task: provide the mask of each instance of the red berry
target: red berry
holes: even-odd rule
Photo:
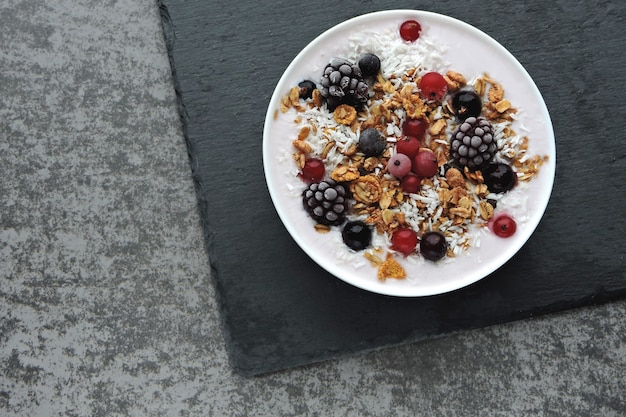
[[[428,121],[422,118],[417,119],[407,119],[403,124],[402,128],[405,135],[414,137],[421,141],[424,137],[426,131],[428,127]]]
[[[421,179],[416,175],[411,173],[402,178],[401,187],[404,193],[411,194],[415,194],[419,192],[421,184]]]
[[[442,75],[436,72],[430,72],[423,75],[418,84],[421,94],[423,98],[429,101],[440,101],[444,97],[447,92],[448,87],[447,83]]]
[[[418,243],[418,238],[416,232],[409,228],[398,228],[393,234],[391,238],[392,245],[393,249],[405,255],[408,255],[415,251]]]
[[[321,159],[315,158],[310,158],[305,161],[305,163],[301,173],[302,177],[305,181],[318,182],[322,180],[324,176],[325,172],[325,167],[324,163]]]
[[[421,25],[417,21],[413,20],[407,20],[401,24],[400,29],[400,35],[405,41],[412,42],[418,39],[420,35],[421,29]]]
[[[513,218],[506,214],[502,214],[494,218],[492,222],[491,227],[492,231],[498,236],[503,238],[507,238],[512,236],[516,231],[516,223]]]
[[[387,166],[389,173],[398,178],[402,178],[408,174],[411,171],[412,165],[411,157],[410,159],[407,155],[401,153],[397,153],[391,157],[388,161]]]
[[[396,143],[396,149],[397,153],[403,154],[407,156],[412,159],[416,156],[419,151],[421,144],[420,140],[415,137],[411,136],[405,136]]]
[[[418,176],[423,178],[432,176],[436,174],[438,170],[437,158],[434,152],[428,149],[421,149],[418,153],[413,160],[412,168],[414,173]]]

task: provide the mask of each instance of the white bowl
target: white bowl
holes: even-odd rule
[[[429,12],[410,10],[394,10],[373,13],[353,18],[330,29],[315,39],[299,53],[287,68],[277,85],[268,107],[264,129],[263,148],[264,169],[269,192],[280,218],[294,240],[316,263],[341,280],[365,290],[386,295],[405,297],[429,296],[452,291],[469,285],[487,276],[508,261],[526,242],[539,224],[548,203],[554,180],[556,157],[554,135],[547,107],[536,85],[521,64],[501,45],[483,32],[457,19]],[[478,247],[473,247],[456,258],[437,262],[401,260],[409,278],[402,280],[389,279],[382,281],[377,278],[377,270],[357,254],[354,258],[358,264],[338,261],[337,254],[347,249],[341,241],[340,230],[335,227],[330,233],[320,234],[314,230],[312,220],[303,209],[300,194],[306,185],[293,174],[298,171],[291,157],[291,142],[297,135],[297,128],[293,122],[294,114],[279,112],[281,99],[299,82],[305,79],[319,80],[322,70],[332,57],[347,55],[347,37],[363,31],[381,30],[398,27],[404,20],[415,19],[422,25],[422,36],[441,40],[447,47],[444,57],[452,69],[466,75],[480,75],[486,72],[505,87],[506,98],[521,110],[513,128],[527,129],[529,138],[529,154],[547,155],[548,159],[537,176],[524,187],[517,187],[504,198],[515,202],[507,209],[517,219],[517,232],[506,240],[489,233],[482,233]]]

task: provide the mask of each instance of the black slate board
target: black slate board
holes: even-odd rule
[[[541,89],[552,116],[557,142],[557,170],[554,192],[544,219],[526,246],[504,267],[475,285],[446,295],[413,299],[401,299],[371,294],[342,283],[311,261],[291,239],[275,212],[266,187],[262,167],[262,130],[267,105],[278,79],[296,54],[319,34],[343,20],[381,8],[369,1],[311,1],[299,4],[284,0],[265,3],[165,0],[160,3],[165,32],[206,236],[209,256],[222,311],[232,366],[242,374],[258,374],[364,351],[619,298],[626,295],[626,278],[623,239],[625,232],[626,107],[625,2],[530,1],[495,3],[487,1],[385,2],[384,9],[415,8],[441,13],[464,20],[494,37],[521,61]]]

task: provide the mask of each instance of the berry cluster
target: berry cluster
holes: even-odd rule
[[[395,153],[389,160],[387,166],[389,173],[401,180],[401,187],[404,192],[408,194],[415,194],[420,190],[421,178],[433,177],[438,171],[438,166],[437,159],[433,151],[426,148],[422,148],[422,144],[428,125],[428,120],[421,118],[419,119],[409,119],[404,122],[403,127],[403,132],[404,136],[396,143],[395,149]]]

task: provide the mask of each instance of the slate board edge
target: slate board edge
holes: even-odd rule
[[[236,359],[234,350],[229,350],[231,367],[239,374],[246,377],[257,377],[267,375],[289,369],[304,367],[320,363],[339,359],[357,354],[362,355],[394,347],[399,347],[411,344],[425,342],[460,334],[468,331],[488,328],[522,320],[531,320],[557,313],[563,313],[580,308],[589,308],[621,299],[626,297],[626,288],[614,291],[607,291],[602,287],[594,294],[588,295],[576,300],[561,301],[545,306],[541,309],[530,311],[519,311],[517,315],[504,318],[499,318],[487,325],[477,325],[456,331],[436,333],[427,335],[420,335],[397,340],[368,347],[358,346],[338,352],[325,351],[325,355],[318,355],[316,359],[302,357],[294,358],[290,361],[283,360],[281,364],[264,362],[262,367],[246,365]],[[241,351],[239,355],[247,355]]]
[[[225,339],[226,349],[230,366],[235,370],[240,370],[235,360],[235,355],[231,352],[235,350],[233,341],[227,323],[228,307],[221,297],[220,283],[217,279],[219,272],[214,262],[215,257],[211,249],[213,245],[213,235],[209,221],[206,195],[195,168],[197,164],[193,151],[194,145],[188,134],[188,117],[182,96],[180,84],[177,77],[173,51],[174,45],[176,41],[175,26],[171,18],[167,7],[161,0],[157,0],[163,31],[172,77],[172,82],[174,87],[183,136],[187,146],[192,178],[197,197],[201,226],[203,230],[203,239],[205,243],[205,251],[208,257],[210,269],[210,278],[216,290],[215,295],[220,311],[220,326]]]

